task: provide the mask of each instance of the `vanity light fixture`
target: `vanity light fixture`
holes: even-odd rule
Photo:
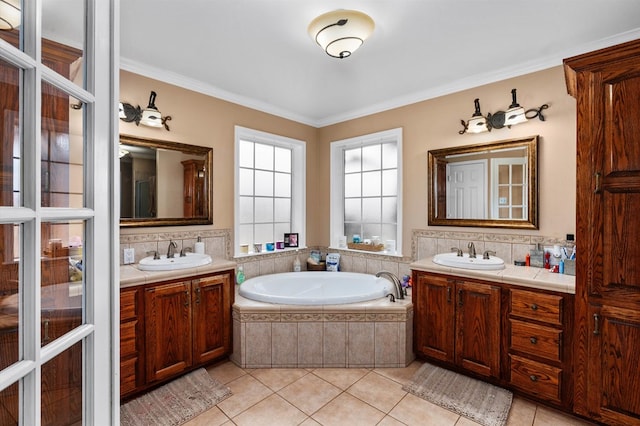
[[[530,119],[538,117],[541,121],[545,121],[542,111],[550,107],[548,104],[544,104],[538,108],[534,108],[526,110],[517,102],[516,89],[511,90],[512,99],[512,103],[506,111],[499,111],[493,114],[489,113],[486,117],[482,115],[478,98],[474,99],[475,110],[472,116],[467,122],[460,120],[464,130],[459,130],[459,134],[470,133],[479,133],[505,127],[509,128],[513,125],[523,123]]]
[[[325,52],[331,57],[343,59],[350,56],[354,51],[358,49],[371,34],[373,32],[375,24],[371,17],[361,12],[353,10],[337,10],[320,15],[308,25],[308,33]]]
[[[21,10],[20,8],[21,4],[20,0],[0,0],[0,30],[13,30],[21,25]]]
[[[142,124],[151,127],[159,128],[164,127],[167,131],[171,130],[166,122],[172,120],[171,116],[167,116],[163,117],[161,113],[155,105],[156,93],[157,92],[151,91],[148,105],[144,110],[139,106],[135,107],[128,103],[119,102],[119,117],[122,121],[129,122],[135,122],[137,125]]]

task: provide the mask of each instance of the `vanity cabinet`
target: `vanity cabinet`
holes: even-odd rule
[[[576,237],[578,256],[576,261],[575,394],[575,412],[607,424],[640,424],[640,399],[638,395],[640,376],[637,361],[640,350],[640,283],[640,222],[637,217],[640,206],[640,133],[637,126],[640,121],[640,39],[568,59],[564,63],[568,92],[576,99],[577,115],[577,148]]]
[[[451,364],[480,376],[500,378],[500,326],[501,301],[500,288],[489,283],[467,280],[420,272],[414,272],[412,295],[415,311],[415,343],[417,352],[426,357]]]
[[[571,329],[573,322],[573,294],[537,290],[506,284],[466,278],[424,271],[414,270],[412,293],[414,308],[414,337],[415,351],[419,357],[513,390],[569,412],[573,398]]]
[[[507,336],[509,369],[507,379],[510,385],[528,394],[555,404],[569,408],[572,397],[571,386],[571,345],[567,345],[568,339],[566,335],[571,328],[571,295],[551,294],[511,288],[509,292],[509,309],[506,322],[508,330]]]
[[[186,279],[149,284],[121,290],[121,397],[129,396],[156,384],[166,381],[197,367],[226,356],[231,352],[231,307],[233,303],[233,271],[224,271],[213,274]]]

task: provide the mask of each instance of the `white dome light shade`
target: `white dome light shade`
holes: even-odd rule
[[[142,117],[139,123],[152,127],[162,127],[162,115],[157,109],[147,108],[142,113]]]
[[[12,30],[20,26],[21,22],[21,0],[0,0],[0,30]]]
[[[509,126],[522,123],[527,121],[524,108],[520,106],[508,109],[505,114],[505,120],[504,125]]]
[[[365,40],[372,34],[375,26],[374,21],[367,15],[361,12],[353,10],[337,10],[318,16],[309,24],[308,31],[310,35],[323,49],[330,56],[337,58],[345,58],[349,56],[362,45]]]

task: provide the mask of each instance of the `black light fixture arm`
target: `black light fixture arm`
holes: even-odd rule
[[[546,121],[546,119],[542,113],[542,111],[549,108],[549,104],[544,104],[538,108],[533,108],[525,111],[525,117],[528,119],[532,119],[537,117],[542,121]]]

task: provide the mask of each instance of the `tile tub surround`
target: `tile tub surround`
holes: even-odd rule
[[[322,367],[345,368],[395,368],[408,366],[414,358],[412,347],[413,331],[413,306],[410,298],[392,303],[386,298],[368,302],[340,305],[312,306],[281,305],[258,302],[244,298],[237,293],[233,307],[233,325],[234,345],[231,360],[241,368],[303,368]]]

